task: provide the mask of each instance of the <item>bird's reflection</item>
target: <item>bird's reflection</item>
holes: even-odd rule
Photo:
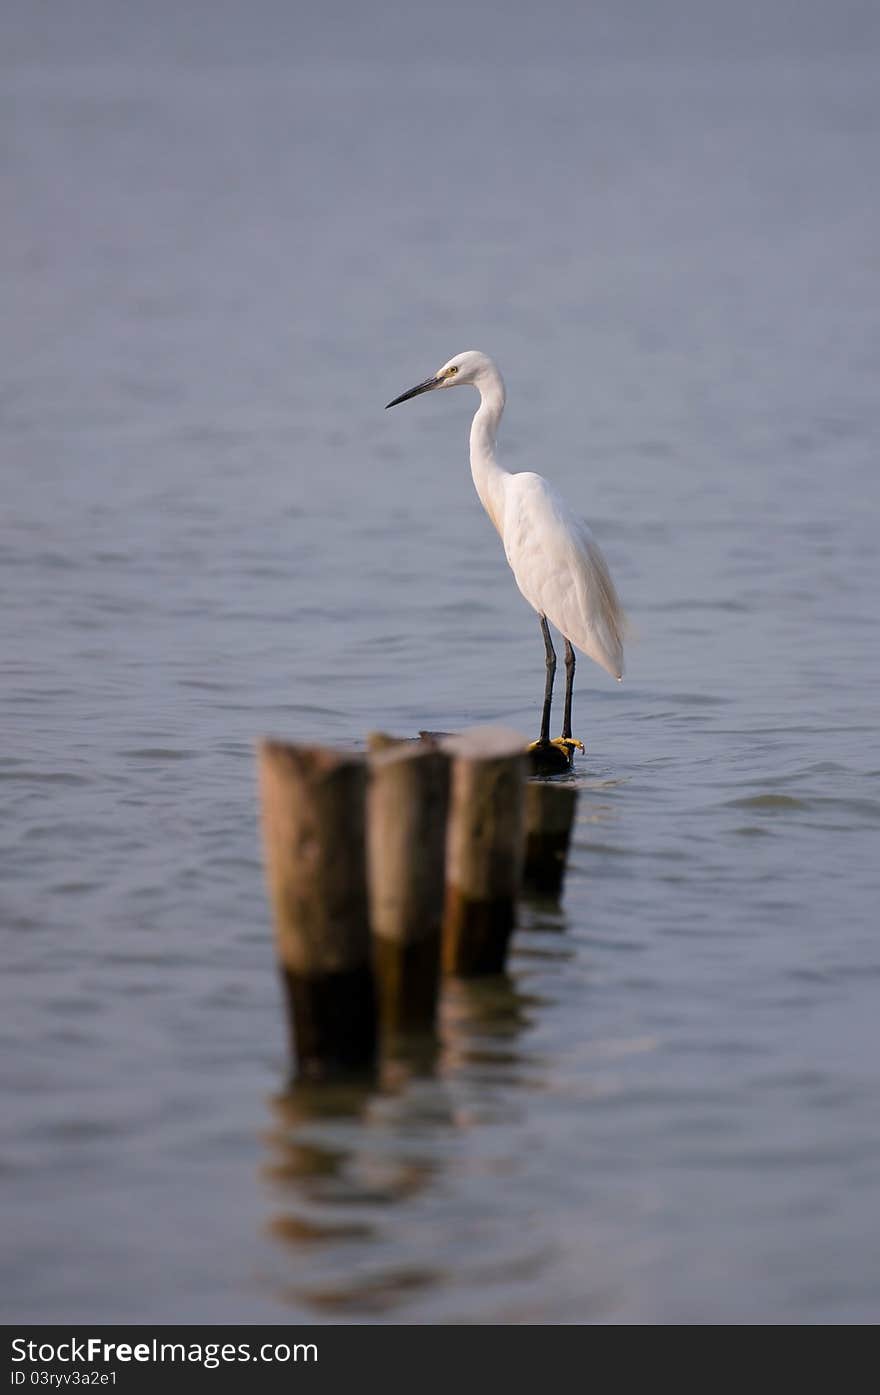
[[[267,1134],[268,1156],[263,1173],[274,1198],[268,1230],[287,1258],[274,1286],[281,1301],[341,1317],[394,1313],[418,1294],[455,1281],[457,1214],[455,1195],[457,1178],[475,1174],[474,1148],[465,1144],[462,1135],[520,1112],[519,1091],[540,1086],[540,1062],[522,1044],[542,998],[523,989],[516,977],[502,975],[482,980],[446,981],[443,989],[437,1036],[386,1039],[376,1079],[330,1084],[296,1083],[271,1101],[272,1122]],[[554,928],[553,913],[541,912],[542,931]],[[524,936],[532,956],[536,939],[532,927]],[[438,1225],[450,1232],[438,1240]]]

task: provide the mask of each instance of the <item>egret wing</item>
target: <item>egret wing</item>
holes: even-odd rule
[[[553,486],[541,476],[528,472],[510,476],[505,496],[503,537],[506,555],[521,593],[534,608],[543,614],[581,650],[618,679],[622,674],[624,615],[605,560],[587,524],[573,512]]]

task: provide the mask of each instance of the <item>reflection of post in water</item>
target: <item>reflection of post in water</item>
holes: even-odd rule
[[[366,1086],[354,1084],[325,1085],[321,1088],[304,1084],[294,1086],[286,1093],[271,1100],[276,1123],[267,1136],[273,1159],[265,1165],[262,1175],[272,1183],[277,1195],[288,1193],[302,1205],[295,1210],[281,1210],[269,1220],[268,1229],[275,1238],[296,1246],[310,1246],[327,1241],[369,1237],[370,1228],[359,1222],[340,1221],[310,1212],[309,1203],[322,1201],[324,1193],[344,1174],[349,1150],[329,1136],[322,1140],[319,1131],[311,1134],[300,1125],[309,1122],[357,1121],[363,1117],[369,1092]]]
[[[335,1137],[332,1127],[323,1138],[320,1128],[309,1130],[305,1125],[357,1123],[364,1119],[370,1093],[368,1085],[355,1083],[325,1084],[319,1087],[305,1083],[295,1085],[271,1101],[275,1122],[267,1137],[273,1157],[263,1168],[263,1176],[271,1182],[277,1195],[286,1196],[299,1204],[296,1210],[285,1210],[270,1218],[268,1229],[276,1238],[294,1245],[311,1245],[330,1240],[368,1237],[371,1229],[362,1223],[341,1222],[312,1213],[310,1203],[321,1203],[344,1176],[349,1157],[349,1148]]]
[[[278,1301],[337,1320],[404,1316],[412,1299],[450,1281],[455,1273],[454,1249],[437,1241],[434,1196],[451,1182],[461,1164],[462,1152],[454,1143],[455,1135],[519,1107],[516,1086],[536,1088],[540,1064],[521,1043],[541,1000],[521,990],[511,978],[501,975],[490,978],[447,982],[444,986],[439,1067],[435,1067],[429,1039],[397,1037],[386,1057],[379,1086],[365,1081],[300,1082],[272,1101],[273,1123],[266,1140],[271,1153],[263,1172],[271,1190],[271,1217],[266,1228],[277,1243],[274,1287]]]
[[[456,979],[447,981],[442,1001],[441,1022],[442,1048],[440,1066],[441,1074],[460,1073],[473,1066],[507,1068],[521,1066],[524,1057],[518,1046],[519,1039],[530,1024],[532,1007],[539,1001],[522,992],[510,976],[502,974],[483,979]]]
[[[442,1162],[442,1151],[432,1152],[432,1135],[448,1130],[453,1117],[442,1084],[426,1089],[409,1089],[413,1083],[434,1078],[435,1045],[424,1041],[407,1042],[402,1039],[382,1071],[382,1087],[358,1080],[316,1084],[301,1081],[272,1099],[273,1125],[266,1138],[272,1155],[263,1172],[279,1205],[267,1228],[274,1238],[300,1251],[358,1241],[357,1262],[369,1262],[371,1251],[360,1247],[377,1236],[379,1222],[393,1202],[405,1201],[429,1187]],[[402,1138],[418,1140],[416,1144],[399,1145]]]
[[[381,1061],[381,1086],[383,1094],[386,1098],[401,1094],[412,1081],[435,1079],[440,1053],[440,1043],[435,1031],[427,1032],[407,1032],[397,1031],[386,1034]]]
[[[434,1171],[432,1161],[416,1161],[402,1149],[382,1149],[386,1138],[393,1144],[395,1126],[411,1131],[416,1125],[447,1126],[451,1115],[442,1085],[426,1092],[409,1091],[413,1068],[398,1057],[384,1086],[379,1091],[366,1084],[297,1084],[271,1102],[276,1122],[267,1137],[274,1156],[264,1169],[264,1176],[276,1185],[276,1194],[297,1202],[349,1204],[366,1200],[392,1201],[412,1194]]]
[[[445,1277],[438,1268],[403,1263],[394,1227],[411,1225],[406,1205],[429,1190],[446,1164],[446,1151],[435,1143],[445,1137],[453,1120],[445,1087],[405,1055],[396,1057],[392,1070],[379,1089],[364,1083],[300,1083],[272,1101],[274,1120],[267,1139],[272,1155],[263,1172],[272,1189],[274,1212],[266,1229],[282,1246],[286,1261],[277,1285],[280,1299],[338,1316],[390,1312],[418,1289],[430,1287]]]

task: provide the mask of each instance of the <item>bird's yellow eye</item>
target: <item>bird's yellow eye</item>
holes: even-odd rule
[[[458,371],[458,366],[452,366],[447,369],[446,376],[454,376]]]

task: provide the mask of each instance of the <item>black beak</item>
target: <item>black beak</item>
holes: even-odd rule
[[[405,401],[429,391],[440,384],[441,379],[435,376],[426,380],[407,391],[386,405],[386,410]]]

